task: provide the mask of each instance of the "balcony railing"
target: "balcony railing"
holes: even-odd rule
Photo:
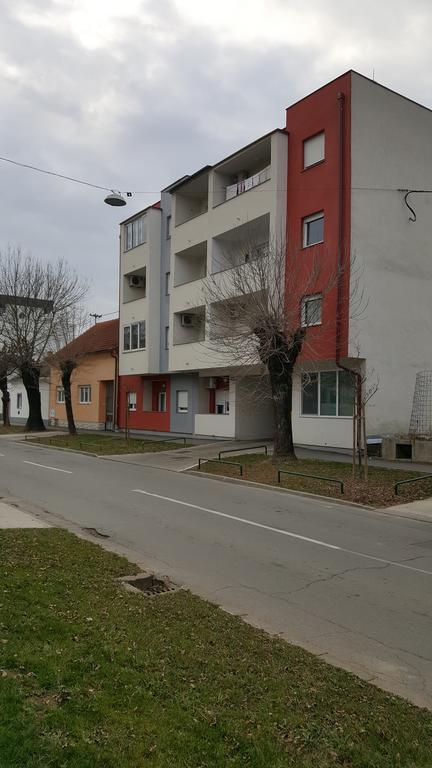
[[[267,167],[253,175],[234,184],[226,187],[226,200],[231,199],[257,186],[270,179],[270,172],[271,166],[267,166]]]

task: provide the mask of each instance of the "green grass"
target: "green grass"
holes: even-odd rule
[[[0,425],[0,435],[12,434],[17,433],[24,432],[24,426],[12,425],[8,427],[4,427],[3,425]]]
[[[45,437],[29,438],[31,442],[36,442],[39,444],[71,449],[91,453],[96,453],[100,455],[106,455],[149,452],[154,452],[170,450],[174,450],[184,447],[183,441],[165,440],[162,438],[148,438],[142,439],[134,438],[126,439],[123,437],[109,436],[93,434],[84,434],[75,436],[67,435],[58,435],[51,437]]]
[[[344,496],[340,495],[339,487],[334,483],[286,475],[281,475],[281,487],[341,498],[350,501],[382,507],[426,498],[432,496],[432,479],[400,487],[399,496],[394,495],[394,482],[420,476],[421,472],[410,470],[391,469],[369,466],[369,478],[367,484],[352,477],[352,465],[348,463],[301,459],[291,463],[275,462],[261,454],[225,455],[221,458],[243,465],[243,479],[255,482],[277,485],[277,468],[290,470],[301,473],[340,479],[344,482]],[[221,475],[239,478],[239,471],[238,467],[212,462],[201,464],[201,471]]]
[[[321,661],[305,651],[269,636],[184,591],[151,599],[125,592],[115,578],[137,570],[129,562],[60,530],[16,531],[0,531],[0,668],[0,768],[238,768],[335,768],[424,768],[432,766],[432,713],[415,707]]]

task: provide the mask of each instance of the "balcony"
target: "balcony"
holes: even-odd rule
[[[176,312],[173,316],[173,345],[191,344],[205,340],[205,307],[200,307],[195,307],[189,311],[185,312]]]
[[[134,270],[127,274],[123,275],[122,304],[138,300],[139,299],[146,298],[146,267]]]
[[[207,212],[208,210],[208,170],[206,172],[193,178],[191,181],[187,182],[174,194],[175,200],[175,226],[177,227]]]
[[[175,253],[174,260],[174,279],[173,283],[174,287],[180,286],[204,278],[207,273],[207,241],[204,241]]]
[[[229,200],[263,183],[271,178],[271,166],[267,166],[267,167],[251,176],[247,176],[226,187],[226,194],[225,201]]]
[[[266,214],[254,220],[233,228],[214,238],[211,245],[211,272],[215,273],[230,269],[257,259],[268,256],[269,250],[270,228],[270,215]]]
[[[271,178],[271,137],[269,135],[224,161],[214,168],[213,179],[213,207],[220,205],[262,184]]]

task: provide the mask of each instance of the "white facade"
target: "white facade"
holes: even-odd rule
[[[15,376],[11,376],[8,381],[8,386],[10,397],[10,415],[11,423],[17,425],[26,423],[29,415],[29,406],[26,391],[21,377]],[[45,423],[48,423],[49,413],[49,379],[41,376],[40,381],[41,407],[42,416]]]
[[[137,216],[133,217],[121,226],[120,237],[120,340],[119,375],[155,373],[159,371],[160,361],[160,274],[161,264],[160,260],[161,242],[161,212],[159,208],[151,207]],[[145,348],[124,350],[124,327],[145,322]],[[127,235],[127,227],[139,218],[143,220],[144,242],[128,248]]]
[[[406,434],[409,426],[416,372],[432,368],[432,285],[431,232],[432,194],[415,194],[408,198],[417,215],[416,222],[408,221],[411,214],[405,204],[403,190],[432,189],[432,112],[352,72],[351,251],[359,268],[367,305],[361,317],[350,324],[350,354],[355,357],[358,351],[365,361],[368,374],[367,386],[377,381],[379,388],[367,408],[367,425],[369,434]]]

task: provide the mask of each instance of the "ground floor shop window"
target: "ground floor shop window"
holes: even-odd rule
[[[302,415],[350,417],[353,413],[354,399],[354,378],[348,371],[340,370],[338,371],[325,371],[302,374],[302,404],[301,411]]]

